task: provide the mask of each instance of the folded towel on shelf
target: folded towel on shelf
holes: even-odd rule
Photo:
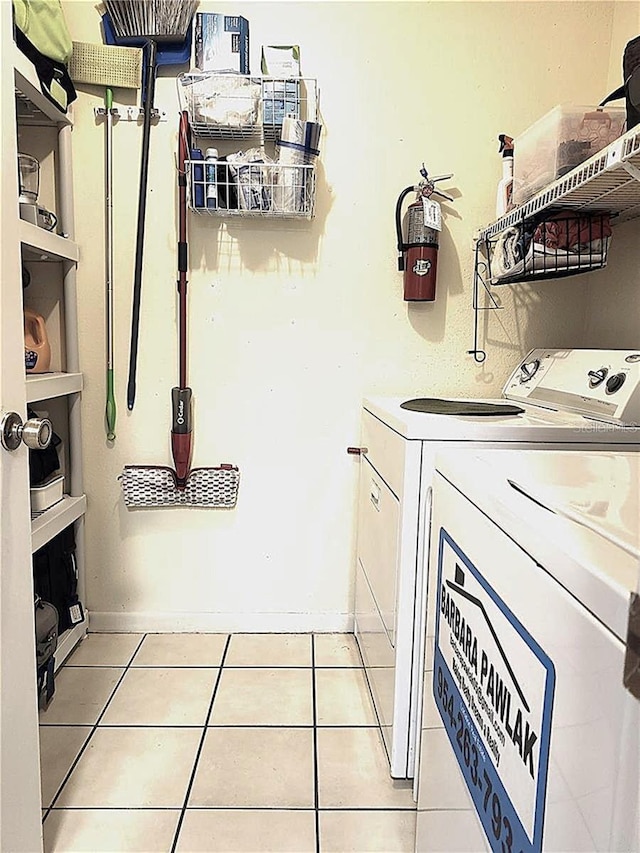
[[[572,215],[561,211],[540,222],[531,220],[506,228],[499,234],[490,248],[491,280],[495,283],[505,280],[516,281],[519,275],[521,281],[540,273],[557,274],[580,269],[585,271],[605,266],[608,246],[608,239],[612,234],[609,214]]]
[[[491,269],[492,279],[498,279],[521,273],[524,268],[524,263],[531,240],[531,234],[525,231],[524,225],[516,225],[508,228],[500,233],[495,243],[491,256]]]
[[[586,271],[604,266],[606,259],[606,247],[582,252],[575,252],[559,249],[552,249],[538,242],[531,241],[524,256],[518,256],[507,236],[507,241],[496,245],[491,265],[491,279],[494,284],[506,279],[515,281],[517,276],[523,276],[522,280],[537,273],[560,273],[578,269]]]

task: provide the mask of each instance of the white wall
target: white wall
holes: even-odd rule
[[[640,245],[637,220],[619,225],[615,228],[612,236],[607,268],[588,277],[587,304],[587,323],[585,337],[585,347],[597,346],[615,348],[640,348]],[[617,2],[615,6],[611,43],[608,81],[605,87],[605,96],[622,84],[622,62],[625,46],[628,41],[640,35],[640,2]],[[615,103],[625,104],[623,99]]]
[[[235,511],[175,510],[126,511],[116,478],[126,463],[170,465],[170,389],[176,382],[176,270],[175,163],[177,107],[173,69],[163,69],[155,102],[170,118],[153,129],[137,401],[130,415],[125,404],[139,154],[141,128],[122,122],[115,129],[117,440],[109,447],[104,432],[103,129],[95,123],[92,108],[101,103],[102,91],[83,86],[75,111],[76,215],[83,260],[80,267],[81,355],[87,374],[84,405],[88,556],[87,603],[94,614],[94,627],[168,629],[344,629],[351,625],[354,543],[354,503],[359,463],[344,451],[359,440],[360,399],[369,393],[495,396],[514,363],[532,346],[576,346],[582,342],[586,318],[585,277],[499,291],[505,310],[485,312],[487,361],[481,368],[466,354],[472,343],[472,250],[474,233],[492,219],[500,168],[496,136],[503,131],[516,135],[558,102],[596,103],[608,81],[613,3],[472,2],[201,3],[201,9],[244,14],[251,26],[251,70],[258,72],[261,44],[300,44],[303,73],[320,81],[323,124],[316,219],[303,228],[251,220],[226,224],[190,216],[190,382],[195,394],[195,464],[238,463],[243,475]],[[455,204],[448,208],[439,259],[438,297],[435,304],[406,305],[397,271],[393,214],[399,190],[414,181],[423,159],[432,173],[454,172]],[[65,12],[74,40],[101,41],[93,2],[65,2]],[[117,104],[129,96],[117,91]]]

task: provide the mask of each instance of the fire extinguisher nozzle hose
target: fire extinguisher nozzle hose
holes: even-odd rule
[[[405,188],[401,193],[397,201],[396,206],[395,217],[397,241],[397,248],[398,252],[402,252],[404,248],[404,244],[402,234],[401,211],[403,201],[410,192],[414,191],[415,187],[412,185]]]

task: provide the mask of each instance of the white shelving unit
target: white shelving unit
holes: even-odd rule
[[[86,496],[74,497],[66,495],[61,500],[45,511],[32,515],[31,529],[32,541],[32,551],[35,552],[68,526],[83,516],[86,509]]]
[[[478,239],[482,240],[494,236],[509,227],[546,210],[557,209],[584,213],[591,212],[604,212],[612,215],[612,224],[640,217],[640,124],[624,134],[594,156],[536,194],[524,204],[514,209],[479,232]]]
[[[70,525],[74,524],[79,599],[84,600],[84,518],[87,503],[83,487],[81,444],[82,436],[80,402],[83,380],[79,362],[77,320],[76,266],[80,258],[79,246],[74,242],[74,217],[71,138],[72,120],[70,114],[64,114],[42,94],[35,70],[27,58],[12,44],[11,60],[14,72],[17,126],[24,135],[37,134],[40,127],[56,130],[56,167],[55,182],[58,205],[58,233],[49,232],[19,218],[16,204],[14,228],[19,240],[23,262],[50,262],[61,266],[64,327],[62,333],[65,356],[64,371],[26,376],[26,402],[32,404],[65,398],[68,412],[68,453],[66,458],[65,487],[67,492],[61,500],[45,511],[31,515],[31,550],[33,554]],[[86,633],[88,621],[86,617],[83,622],[61,634],[56,653],[56,667],[60,665]],[[3,211],[3,217],[13,215],[8,211]]]
[[[27,221],[19,220],[19,234],[25,260],[42,261],[66,261],[77,263],[79,259],[79,250],[77,244],[70,240],[38,227]]]
[[[26,381],[27,403],[48,400],[58,397],[79,393],[83,386],[83,376],[79,373],[60,373],[34,374],[28,376]]]
[[[525,203],[513,209],[478,232],[476,239],[473,294],[474,326],[473,348],[467,352],[480,364],[486,359],[486,353],[479,346],[479,311],[501,308],[491,292],[490,247],[505,232],[532,220],[539,222],[547,214],[605,215],[611,226],[640,217],[640,124],[625,133],[591,158],[540,191]],[[588,271],[588,266],[565,270],[555,275],[550,273],[545,277],[552,278]],[[483,287],[489,298],[489,303],[483,307],[479,302]],[[606,261],[606,256],[604,262],[594,265],[591,269],[601,268]],[[518,281],[506,282],[515,285]],[[535,274],[528,279],[535,280]]]

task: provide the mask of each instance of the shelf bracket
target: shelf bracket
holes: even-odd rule
[[[620,164],[625,171],[630,175],[637,181],[640,182],[640,169],[631,162],[622,162]]]
[[[503,309],[493,295],[488,284],[490,273],[488,261],[481,257],[481,246],[485,245],[484,238],[478,237],[475,242],[474,272],[473,285],[473,299],[472,304],[474,315],[473,348],[466,353],[472,355],[476,363],[481,364],[486,360],[486,352],[479,347],[479,320],[481,311]],[[480,305],[481,286],[490,299],[490,305]]]

